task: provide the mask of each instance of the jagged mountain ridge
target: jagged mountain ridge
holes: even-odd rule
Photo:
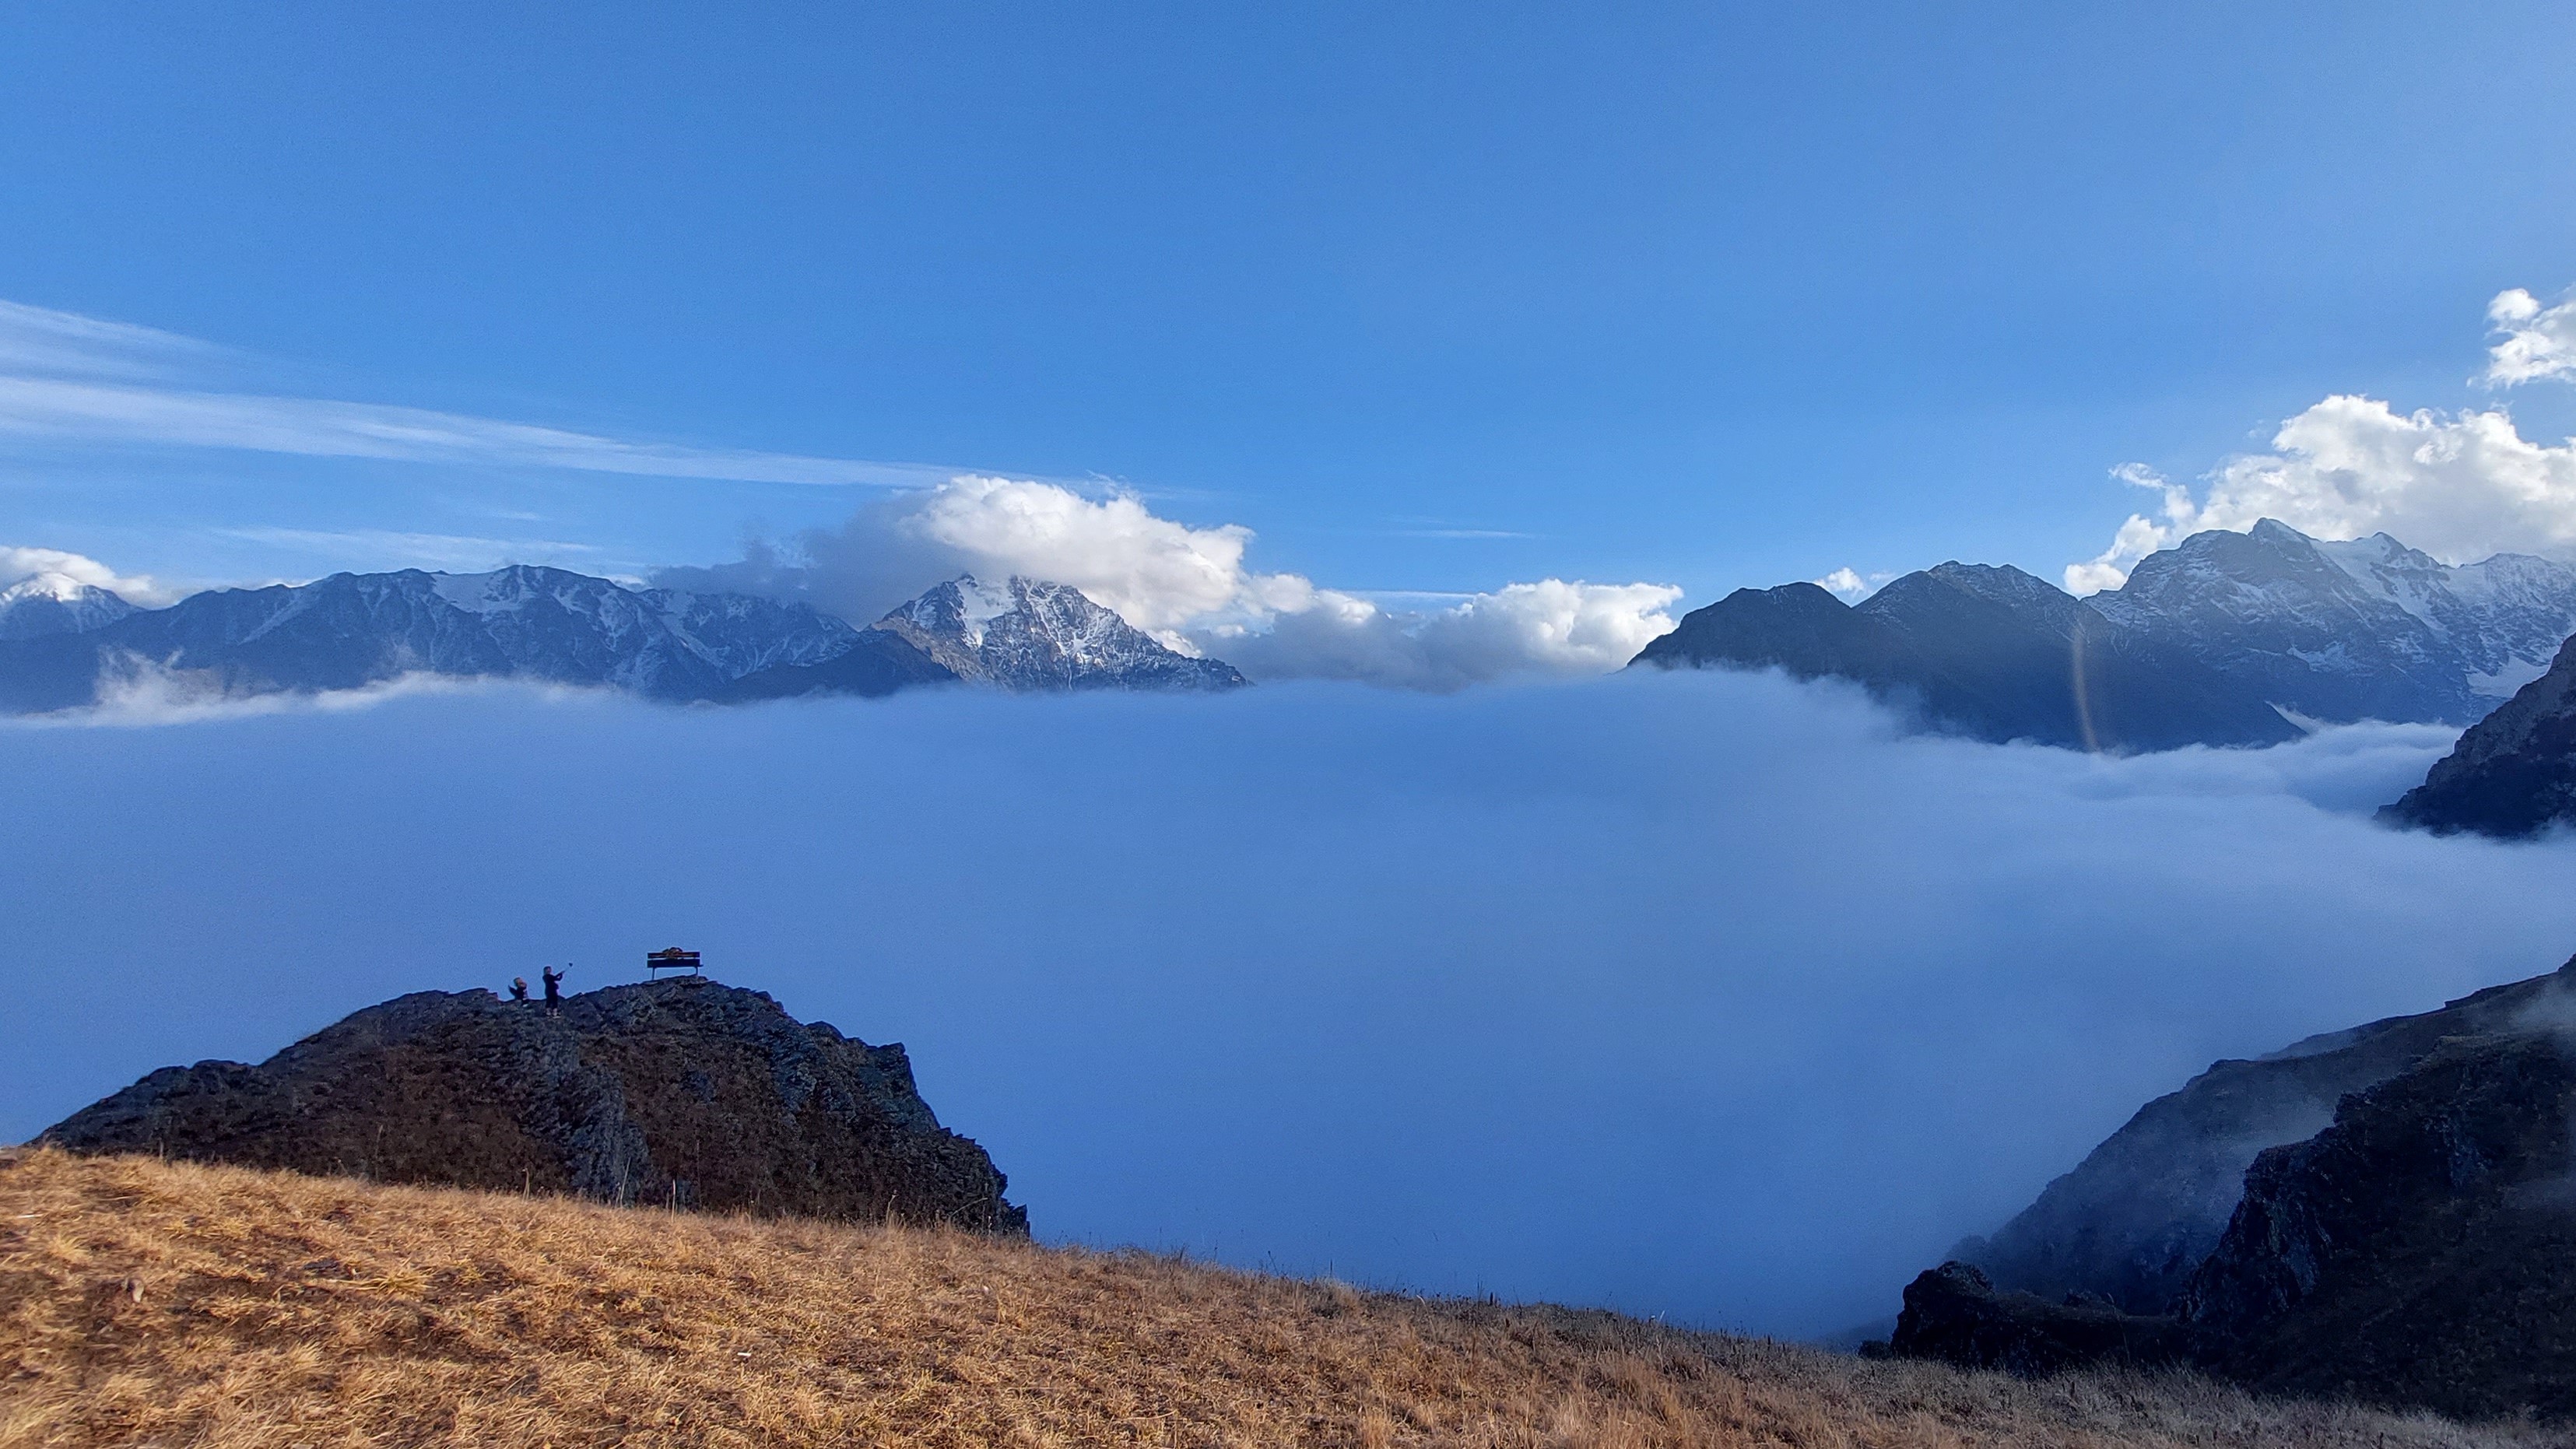
[[[2125,587],[2080,600],[2018,569],[1948,563],[1900,578],[1854,607],[1809,584],[1740,592],[1686,616],[1678,629],[1646,646],[1637,664],[1782,669],[1797,678],[1850,678],[1929,725],[1993,739],[2112,749],[2272,743],[2297,735],[2291,720],[2473,722],[2539,669],[2576,626],[2576,566],[2513,554],[2449,567],[2382,534],[2351,542],[2321,542],[2268,519],[2246,533],[2202,532],[2139,563]]]
[[[2469,565],[2447,566],[2383,533],[2347,542],[2319,541],[2268,518],[2244,533],[2217,530],[2197,534],[2140,562],[2123,587],[2089,600],[2106,617],[2150,636],[2188,644],[2203,664],[2247,684],[2271,702],[2314,719],[2472,723],[2543,670],[2576,625],[2576,566],[2506,553]]]
[[[1072,590],[1018,579],[1011,585],[1030,605],[1026,622],[1006,611],[983,622],[989,640],[1022,639],[1029,645],[987,663],[970,650],[946,650],[964,668],[942,663],[927,647],[947,642],[910,621],[921,601],[897,611],[904,627],[860,629],[808,606],[746,595],[629,588],[614,581],[546,567],[514,566],[483,574],[339,574],[304,585],[201,592],[165,609],[126,612],[87,628],[0,640],[0,711],[35,713],[84,707],[127,678],[160,671],[201,692],[231,696],[352,689],[410,674],[519,679],[618,689],[665,701],[732,702],[812,693],[878,695],[909,687],[973,680],[1013,689],[1222,687],[1243,681],[1228,666],[1171,652]]]
[[[1898,579],[1855,608],[1810,583],[1741,591],[1686,616],[1676,630],[1650,643],[1634,663],[1653,667],[1777,667],[1797,678],[1846,677],[1930,725],[1997,741],[2020,739],[2074,748],[2155,751],[2193,743],[2270,744],[2297,737],[2299,729],[2270,706],[2171,647],[2115,624],[2091,606],[2018,569],[1949,563]]]
[[[1015,576],[995,584],[964,575],[939,585],[886,615],[875,627],[907,640],[962,679],[1018,690],[1110,688],[1225,689],[1249,682],[1229,664],[1179,653],[1071,587]]]

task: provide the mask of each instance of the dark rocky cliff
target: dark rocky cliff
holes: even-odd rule
[[[2337,1395],[2479,1417],[2528,1412],[2560,1419],[2576,1412],[2576,1163],[2570,1135],[2576,1076],[2568,1039],[2548,1031],[2455,1039],[2393,1080],[2343,1101],[2332,1126],[2305,1142],[2266,1152],[2247,1174],[2244,1200],[2182,1300],[2182,1318],[2209,1336],[2211,1365],[2251,1386],[2275,1392]]]
[[[2510,838],[2533,835],[2552,825],[2576,820],[2576,639],[2561,647],[2549,670],[2463,734],[2451,754],[2433,765],[2425,782],[2380,812],[2384,822],[2442,833],[2474,832]]]
[[[80,1152],[135,1152],[391,1181],[576,1194],[609,1201],[855,1219],[942,1222],[985,1231],[1026,1232],[1026,1211],[1004,1201],[1005,1179],[975,1142],[943,1129],[916,1089],[904,1048],[846,1039],[830,1025],[798,1023],[766,994],[693,979],[616,987],[567,998],[557,1011],[479,991],[414,993],[359,1012],[255,1065],[216,1061],[162,1069],[50,1128],[41,1139]]]
[[[2322,1130],[2254,1157],[2224,1227],[2175,1292],[2159,1296],[2173,1311],[2138,1315],[2078,1288],[2060,1302],[1997,1284],[1968,1263],[1947,1263],[1908,1286],[1892,1349],[1974,1366],[2044,1371],[2107,1360],[2193,1364],[2258,1389],[2436,1409],[2453,1415],[2576,1417],[2576,979],[2574,963],[2553,976],[2493,989],[2431,1014],[2360,1027],[2291,1064],[2351,1053],[2404,1058],[2392,1072],[2343,1096]]]
[[[2330,1125],[2339,1100],[2393,1078],[2453,1037],[2503,1031],[2549,1001],[2576,1000],[2576,961],[2554,973],[2480,991],[2429,1012],[2383,1020],[2301,1041],[2257,1060],[2220,1060],[2179,1090],[2150,1102],[2070,1172],[2049,1184],[2034,1203],[1989,1237],[1963,1242],[1952,1255],[1979,1267],[2001,1291],[2027,1291],[2053,1301],[2071,1293],[2095,1296],[2131,1313],[2166,1314],[2220,1238],[2243,1191],[2246,1171],[2264,1150],[2301,1141]]]

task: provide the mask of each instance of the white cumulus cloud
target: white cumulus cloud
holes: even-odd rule
[[[2400,412],[2385,400],[2338,393],[2283,422],[2270,441],[2271,451],[2234,456],[2206,475],[2199,495],[2137,464],[2123,464],[2113,475],[2161,495],[2156,512],[2130,515],[2102,555],[2064,570],[2067,588],[2078,595],[2121,586],[2136,561],[2193,533],[2215,529],[2244,530],[2268,516],[2321,539],[2346,540],[2382,532],[2451,564],[2472,562],[2506,551],[2576,558],[2576,439],[2553,444],[2525,439],[2504,408]],[[2497,295],[2487,313],[2500,339],[2490,349],[2485,381],[2502,386],[2576,374],[2576,301],[2545,308],[2530,292],[2516,288]]]
[[[2545,378],[2566,377],[2576,372],[2576,300],[2545,307],[2527,289],[2513,288],[2498,294],[2490,303],[2487,314],[2497,340],[2489,348],[2489,363],[2482,379],[2491,385],[2510,386]]]
[[[1834,594],[1848,604],[1857,604],[1875,592],[1894,575],[1887,572],[1875,572],[1865,575],[1845,565],[1809,582]]]
[[[1089,496],[1055,483],[964,474],[938,487],[871,502],[839,528],[811,531],[795,542],[795,560],[758,546],[739,562],[703,569],[666,569],[659,580],[678,587],[725,588],[797,597],[864,623],[943,578],[966,572],[994,578],[1017,574],[1070,585],[1176,648],[1221,656],[1256,678],[1336,678],[1412,688],[1452,689],[1509,675],[1597,675],[1623,667],[1648,641],[1673,628],[1678,587],[1649,583],[1598,584],[1550,578],[1447,599],[1435,608],[1397,608],[1358,592],[1326,588],[1297,573],[1257,571],[1246,562],[1253,532],[1238,525],[1192,526],[1159,515],[1132,493]]]
[[[0,546],[0,589],[41,577],[103,589],[120,595],[137,604],[158,605],[173,601],[177,594],[145,575],[121,576],[104,563],[80,554],[51,548]]]

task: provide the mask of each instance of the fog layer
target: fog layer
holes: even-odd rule
[[[1436,1290],[1554,1298],[1796,1334],[1892,1313],[1898,1287],[1962,1233],[1991,1228],[2138,1106],[2209,1063],[2551,968],[2576,947],[2575,849],[2396,835],[2366,821],[2448,744],[2440,730],[2348,728],[2266,753],[2192,752],[2124,761],[1902,736],[1852,692],[1737,675],[1663,675],[1435,698],[1312,684],[1203,699],[938,694],[715,711],[493,689],[142,729],[0,729],[0,766],[19,843],[0,866],[10,1010],[0,1014],[0,1138],[20,1138],[155,1066],[213,1056],[255,1059],[359,1006],[409,989],[488,987],[570,960],[572,990],[632,979],[649,947],[699,947],[715,973],[871,1041],[904,1040],[942,1120],[988,1145],[1045,1238],[1176,1247],[1250,1264]]]

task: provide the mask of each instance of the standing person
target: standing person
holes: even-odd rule
[[[559,1005],[561,999],[560,986],[564,976],[563,972],[547,967],[541,971],[545,1003],[551,1011]]]
[[[522,976],[514,978],[510,990],[512,1001],[524,1003],[529,999],[529,985]]]

